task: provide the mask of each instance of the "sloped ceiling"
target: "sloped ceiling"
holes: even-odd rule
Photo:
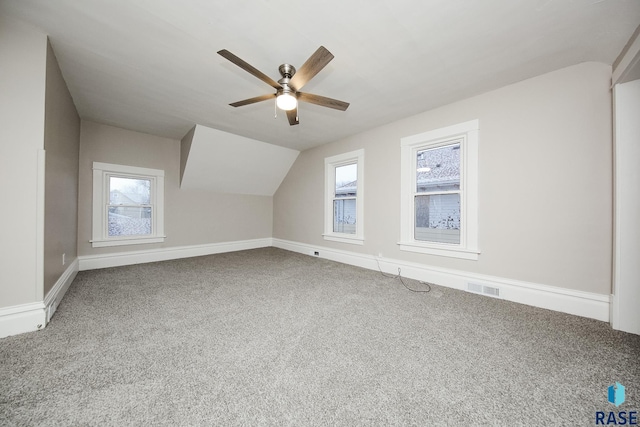
[[[245,0],[223,1],[199,0],[0,0],[0,13],[30,23],[50,36],[51,42],[81,118],[180,140],[196,124],[298,150],[303,150],[521,80],[581,62],[596,61],[612,64],[640,22],[640,0],[429,0],[313,1]],[[274,105],[268,101],[239,108],[230,107],[228,103],[272,92],[271,88],[215,53],[225,48],[277,80],[279,65],[286,62],[298,67],[322,44],[335,55],[335,59],[306,86],[303,90],[352,103],[346,113],[303,103],[299,112],[301,125],[289,126],[283,113],[274,118]]]
[[[200,125],[196,125],[181,141],[181,188],[207,190],[223,193],[227,193],[272,196],[278,188],[298,155],[299,151],[239,136]]]

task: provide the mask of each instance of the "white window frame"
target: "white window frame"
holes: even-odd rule
[[[479,141],[479,119],[466,122],[407,137],[401,139],[401,235],[398,243],[400,250],[449,257],[471,260],[477,260],[480,253],[478,246],[478,163]],[[460,142],[460,200],[461,208],[460,231],[460,244],[419,241],[414,238],[415,224],[415,212],[414,199],[416,184],[417,152],[425,150],[444,146]]]
[[[105,247],[125,245],[156,243],[161,243],[165,241],[164,228],[164,170],[153,169],[104,163],[94,161],[93,166],[93,211],[92,234],[92,247]],[[108,232],[108,215],[107,211],[109,202],[109,180],[111,176],[139,179],[147,179],[151,180],[152,232],[147,236],[125,236],[109,237]]]
[[[364,215],[364,148],[350,152],[325,158],[325,221],[323,237],[326,240],[359,245],[364,245],[364,225],[363,221]],[[334,213],[333,208],[333,202],[335,195],[335,169],[340,166],[344,166],[357,163],[356,217],[356,233],[352,234],[333,232]]]

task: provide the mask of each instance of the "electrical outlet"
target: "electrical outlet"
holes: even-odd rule
[[[66,253],[63,253],[62,256],[62,265],[64,266],[66,263]]]

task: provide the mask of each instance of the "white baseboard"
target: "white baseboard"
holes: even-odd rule
[[[46,310],[43,302],[36,302],[1,308],[0,309],[0,338],[18,334],[40,330],[46,326]]]
[[[27,332],[40,330],[45,327],[55,312],[59,303],[62,299],[79,271],[177,259],[273,246],[271,238],[249,240],[157,249],[151,250],[84,256],[79,257],[73,261],[61,276],[46,296],[43,301],[7,307],[0,309],[0,338]]]
[[[259,248],[272,246],[272,238],[263,238],[248,240],[198,245],[165,248],[137,251],[132,251],[94,255],[85,255],[79,257],[79,269],[80,271],[145,263],[192,257]]]
[[[403,277],[424,281],[451,288],[468,291],[468,283],[478,284],[498,288],[500,292],[500,298],[510,301],[608,322],[610,313],[610,296],[606,295],[574,290],[493,276],[436,267],[428,265],[328,248],[300,243],[274,238],[272,246],[308,255],[314,256],[315,251],[319,253],[318,257],[347,264],[374,270],[378,270],[378,262],[383,273],[397,274],[400,267]]]
[[[79,261],[77,257],[69,265],[45,297],[44,302],[46,309],[46,322],[48,323],[55,312],[59,303],[62,299],[79,271]]]
[[[272,238],[148,250],[85,256],[81,256],[70,264],[43,301],[0,308],[0,338],[41,329],[47,324],[76,275],[78,271],[176,259],[273,246],[279,248],[312,256],[318,251],[318,257],[330,260],[373,270],[378,270],[378,265],[384,273],[397,274],[399,267],[404,277],[428,282],[443,286],[467,291],[468,282],[498,288],[501,299],[608,322],[610,315],[610,296],[474,273],[457,270],[441,268],[428,265],[328,248]]]
[[[49,321],[55,310],[77,274],[79,264],[76,258],[67,268],[56,282],[43,301],[36,302],[1,308],[0,309],[0,338],[43,329]]]

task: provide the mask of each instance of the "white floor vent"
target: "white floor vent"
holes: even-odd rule
[[[493,297],[500,298],[500,288],[485,285],[469,282],[468,283],[468,291]]]

